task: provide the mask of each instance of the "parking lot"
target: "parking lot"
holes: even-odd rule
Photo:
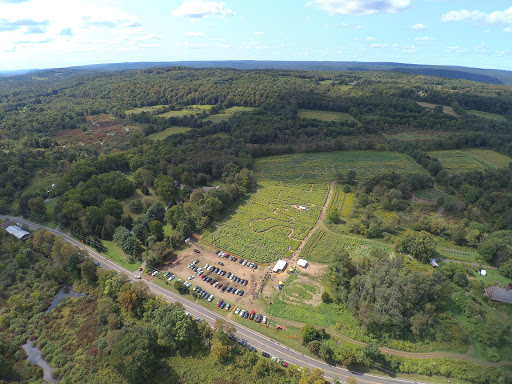
[[[239,258],[235,261],[230,260],[231,256],[225,257],[221,257],[216,254],[217,250],[201,243],[194,239],[184,249],[179,251],[177,255],[170,258],[161,266],[160,272],[164,273],[168,271],[174,273],[176,277],[192,283],[192,287],[197,286],[215,296],[213,302],[214,306],[220,298],[231,304],[232,308],[237,305],[241,305],[245,307],[253,306],[253,295],[269,267],[265,265],[258,265],[256,269],[240,264]],[[202,269],[199,274],[190,268],[190,264]],[[204,275],[210,282],[205,281],[200,277]],[[215,268],[214,270],[207,270],[206,263],[210,269]],[[233,294],[237,289],[239,290],[238,294]],[[240,290],[245,291],[241,297]],[[232,287],[231,292],[228,292],[229,287]],[[240,280],[237,284],[236,277]],[[245,285],[242,280],[246,281]],[[188,280],[192,275],[192,279]],[[223,287],[227,287],[226,291]]]

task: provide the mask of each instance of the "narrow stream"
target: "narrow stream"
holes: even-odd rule
[[[59,380],[55,379],[52,375],[53,368],[48,365],[46,361],[42,357],[41,352],[39,348],[34,346],[32,340],[29,339],[22,347],[27,354],[27,359],[31,364],[36,364],[42,368],[44,374],[43,377],[46,382],[53,384],[59,382]],[[65,287],[60,289],[53,299],[49,307],[46,312],[50,312],[66,297],[79,297],[86,296],[86,294],[82,293],[75,292],[71,287]]]

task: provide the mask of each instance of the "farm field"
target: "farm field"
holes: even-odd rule
[[[204,112],[209,112],[212,106],[213,105],[191,105],[186,107],[181,110],[174,111],[170,111],[160,114],[156,115],[159,117],[169,118],[170,117],[181,117],[191,115],[196,115],[200,114]]]
[[[411,131],[409,132],[404,132],[389,134],[384,133],[383,136],[388,139],[394,139],[404,141],[429,140],[432,140],[433,137],[445,137],[453,134],[452,132],[430,131]]]
[[[212,121],[213,123],[217,123],[219,122],[228,120],[229,118],[233,116],[237,113],[256,110],[255,109],[257,108],[251,107],[246,107],[236,106],[225,109],[222,113],[211,115],[203,119],[205,121]]]
[[[166,105],[158,105],[154,106],[149,106],[137,108],[135,108],[125,111],[126,116],[127,115],[134,114],[139,114],[143,112],[149,112],[158,113],[162,108],[169,107]]]
[[[263,180],[289,181],[305,183],[313,183],[328,182],[334,179],[337,173],[345,173],[349,170],[356,170],[356,179],[369,178],[387,172],[427,174],[416,162],[407,156],[399,153],[391,152],[363,151],[347,151],[345,152],[311,153],[305,153],[270,157],[259,160],[255,166],[255,172],[258,177]]]
[[[468,114],[477,116],[483,118],[492,120],[503,121],[507,121],[507,120],[504,116],[487,112],[475,110],[467,110]]]
[[[335,185],[332,198],[330,202],[330,207],[337,209],[340,213],[342,217],[348,217],[352,211],[353,206],[355,199],[354,193],[344,193],[341,185]]]
[[[309,261],[315,261],[325,263],[330,262],[332,257],[344,251],[348,252],[352,258],[356,259],[360,257],[368,254],[374,249],[382,249],[389,253],[391,252],[391,247],[383,243],[375,241],[343,235],[338,233],[331,232],[320,228],[315,231],[301,252],[300,257]]]
[[[236,255],[256,262],[269,263],[282,257],[289,256],[299,245],[316,223],[328,194],[328,184],[299,184],[295,185],[283,184],[273,181],[261,181],[256,192],[252,194],[246,203],[239,206],[236,210],[226,221],[222,222],[214,232],[205,232],[202,241]],[[304,211],[298,207],[305,207]]]
[[[469,149],[465,150],[454,150],[429,152],[429,155],[438,159],[441,163],[441,164],[449,173],[454,174],[461,172],[480,171],[487,169],[494,169],[506,167],[512,160],[511,158],[491,150],[481,149]]]
[[[185,133],[191,130],[193,128],[177,126],[173,126],[166,129],[160,132],[155,133],[148,136],[149,139],[154,140],[162,140],[166,138],[167,137],[178,134]]]
[[[356,121],[350,114],[342,112],[336,112],[316,110],[303,109],[299,109],[297,117],[307,119],[316,119],[324,121]]]

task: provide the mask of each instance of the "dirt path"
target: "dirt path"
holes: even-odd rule
[[[331,181],[329,185],[329,190],[327,198],[322,208],[322,210],[317,222],[301,243],[296,252],[292,255],[292,259],[296,260],[299,256],[301,251],[306,243],[312,235],[319,227],[323,221],[326,215],[327,207],[328,207],[333,195],[335,182]]]

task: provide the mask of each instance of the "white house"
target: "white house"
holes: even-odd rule
[[[302,267],[302,268],[306,268],[308,263],[307,264],[307,260],[302,259],[298,259],[297,264],[298,265]]]

